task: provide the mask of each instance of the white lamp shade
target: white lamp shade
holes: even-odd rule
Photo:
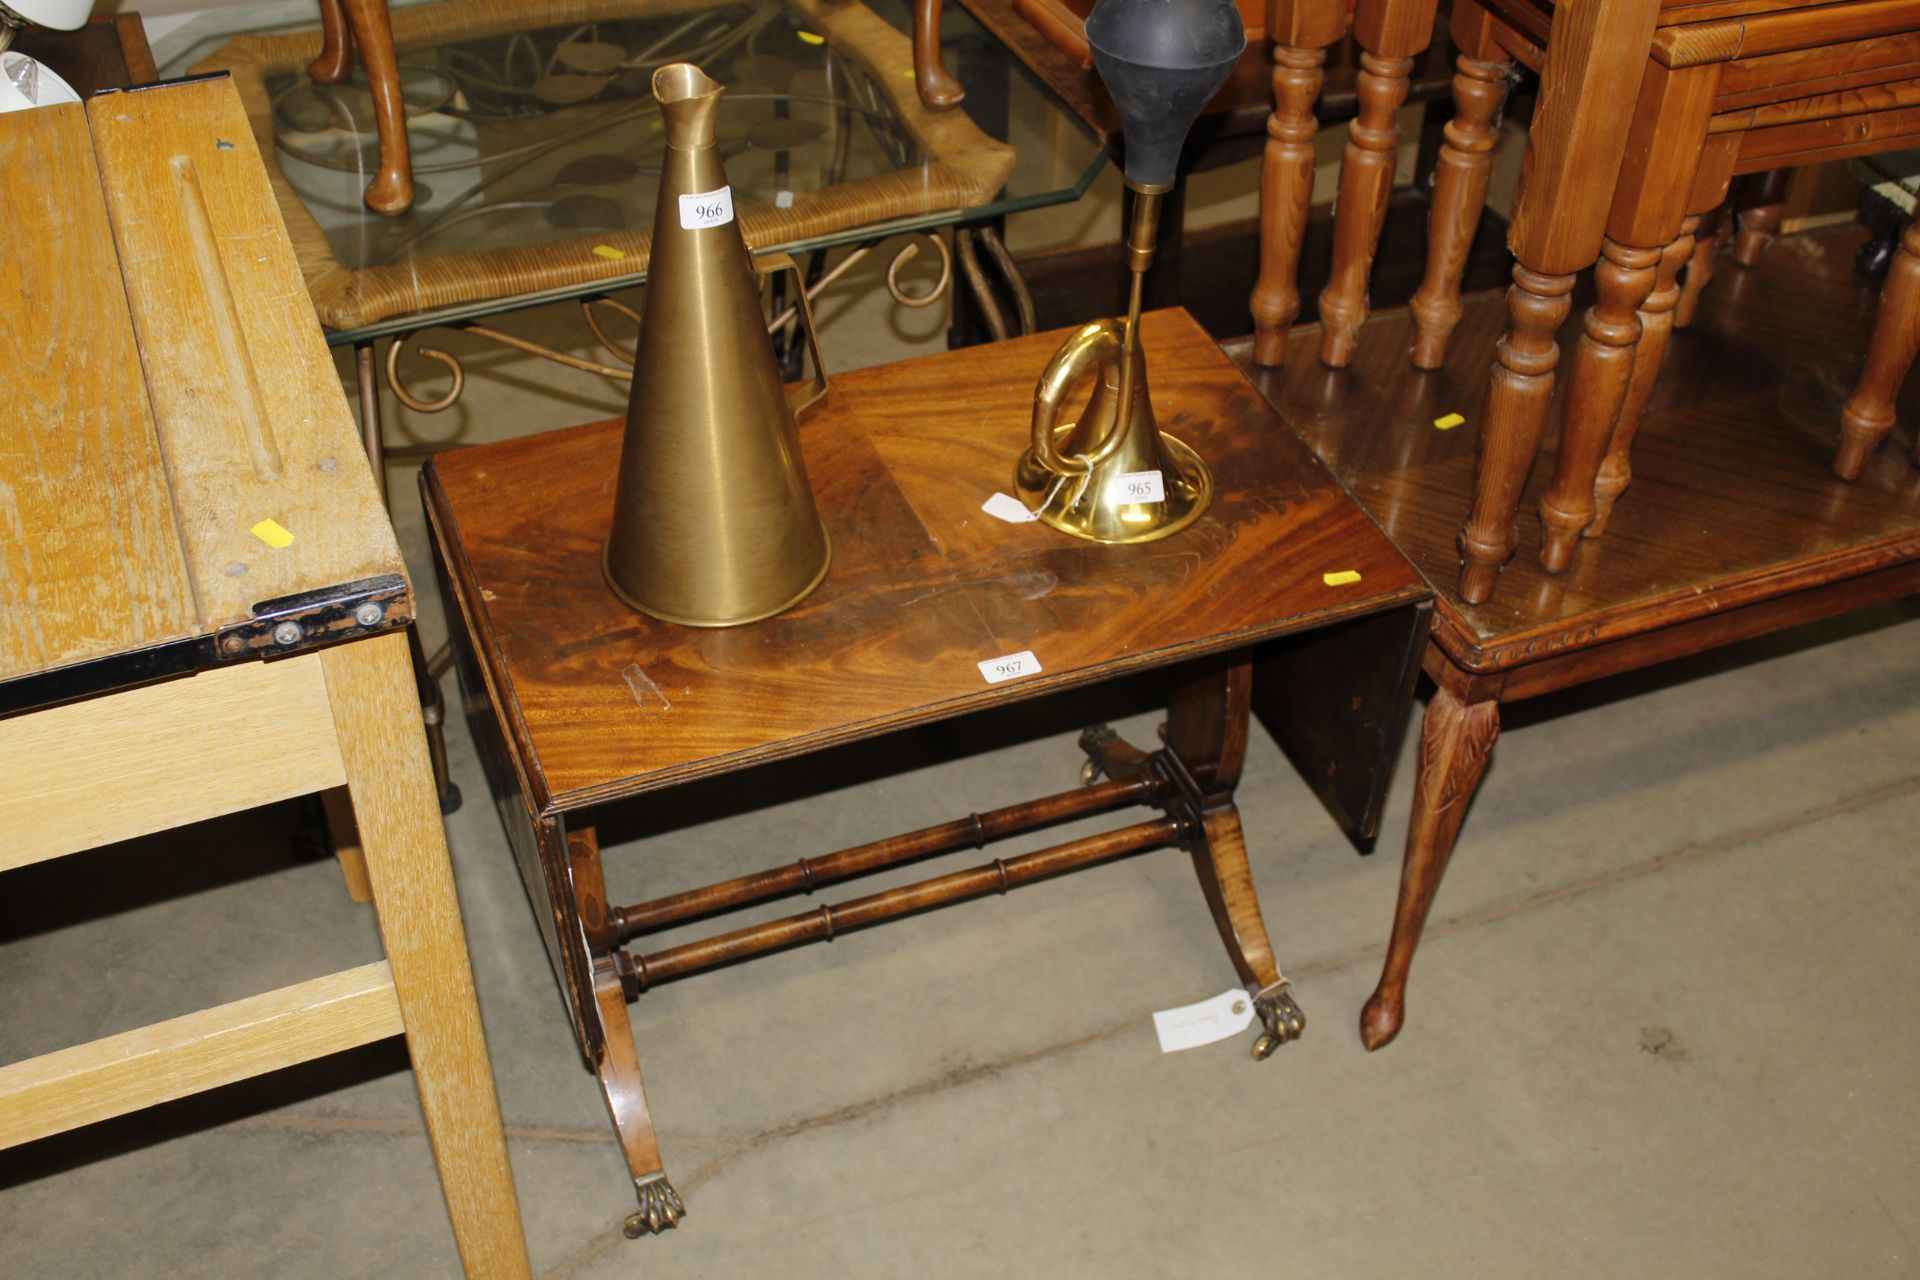
[[[0,0],[0,3],[31,24],[64,30],[74,30],[85,24],[90,14],[93,0]]]

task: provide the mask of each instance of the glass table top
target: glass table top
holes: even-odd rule
[[[1003,48],[957,6],[946,7],[943,57],[969,92],[962,106],[942,113],[920,107],[907,57],[905,0],[762,0],[606,3],[590,7],[558,0],[551,12],[577,15],[557,22],[530,5],[514,30],[461,30],[457,4],[394,8],[416,188],[415,207],[398,218],[370,213],[360,197],[380,158],[371,97],[361,73],[338,87],[312,82],[294,35],[245,36],[199,54],[195,69],[231,64],[246,97],[249,70],[259,78],[249,109],[268,111],[283,205],[331,344],[343,345],[418,327],[624,287],[644,280],[645,232],[652,222],[665,140],[650,86],[655,67],[691,60],[726,85],[718,130],[729,181],[755,251],[816,249],[1071,201],[1084,194],[1106,155]],[[326,281],[361,281],[360,306],[329,315],[311,263],[323,259]],[[416,278],[466,270],[453,301],[405,291]],[[284,207],[290,189],[305,217]]]

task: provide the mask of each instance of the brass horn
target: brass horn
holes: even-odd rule
[[[783,385],[761,308],[758,270],[796,270],[786,255],[770,255],[757,267],[744,242],[714,135],[722,86],[691,64],[677,63],[656,70],[652,86],[664,120],[666,150],[653,230],[648,287],[620,459],[612,526],[603,556],[605,576],[617,596],[635,609],[670,622],[706,627],[732,626],[772,616],[798,603],[824,579],[830,557],[829,540],[815,507],[798,440],[795,416],[825,395],[827,381],[802,283],[798,305],[815,372],[812,384],[790,392]]]
[[[1144,278],[1153,258],[1162,197],[1173,186],[1180,150],[1203,105],[1226,79],[1247,43],[1235,0],[1100,0],[1086,20],[1086,34],[1098,71],[1123,122],[1126,185],[1134,196],[1128,231],[1129,305],[1124,327],[1105,319],[1080,329],[1057,351],[1041,378],[1036,394],[1032,445],[1015,467],[1015,491],[1042,522],[1073,536],[1109,543],[1146,542],[1175,533],[1200,516],[1212,496],[1212,476],[1191,447],[1159,431],[1154,418],[1138,332]],[[1100,376],[1087,407],[1075,423],[1057,424],[1062,402],[1080,376],[1095,368]]]

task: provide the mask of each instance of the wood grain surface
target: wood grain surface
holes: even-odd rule
[[[1840,408],[1860,369],[1873,312],[1874,291],[1850,266],[1860,232],[1849,230],[1799,237],[1772,250],[1768,268],[1708,297],[1690,328],[1672,334],[1661,378],[1634,444],[1633,480],[1610,518],[1605,537],[1587,542],[1569,573],[1549,575],[1538,566],[1540,524],[1529,516],[1520,521],[1521,542],[1492,601],[1466,606],[1452,585],[1459,561],[1453,536],[1471,495],[1475,434],[1481,427],[1487,368],[1507,314],[1496,294],[1470,298],[1447,369],[1432,374],[1407,367],[1411,317],[1389,312],[1368,323],[1353,368],[1330,376],[1300,344],[1284,368],[1256,373],[1256,382],[1437,589],[1436,637],[1464,669],[1490,671],[1801,591],[1818,584],[1904,565],[1920,556],[1920,473],[1902,455],[1912,444],[1906,431],[1867,460],[1858,483],[1839,481],[1828,469],[1840,431]],[[1535,467],[1520,509],[1530,513],[1554,468],[1551,447]],[[1455,410],[1468,420],[1456,430],[1437,430],[1433,420]],[[1912,390],[1900,402],[1909,423],[1920,409]]]
[[[230,82],[219,79],[100,96],[87,105],[144,369],[201,624],[208,629],[249,617],[254,603],[320,587],[405,571],[330,356],[323,342],[240,103]],[[263,519],[272,519],[295,536],[291,545],[275,549],[250,530]]]
[[[401,1031],[400,1013],[386,961],[328,975],[34,1058],[0,1068],[0,1149],[389,1037]]]
[[[468,1276],[526,1277],[529,1266],[505,1141],[424,734],[407,639],[397,631],[326,649],[317,655],[332,708],[333,728],[351,797],[363,856],[426,1123],[462,1262]]]
[[[10,367],[0,381],[0,680],[189,635],[201,629],[169,502],[166,479],[82,106],[65,105],[0,115],[0,170],[13,177],[0,183],[0,220],[8,242],[0,254],[0,344]]]
[[[340,759],[330,745],[330,712],[315,656],[299,655],[273,664],[249,663],[123,691],[108,699],[88,699],[0,720],[0,773],[10,784],[0,790],[0,870],[320,790],[344,781]],[[208,785],[217,760],[219,786]]]
[[[1419,600],[1418,578],[1184,312],[1148,317],[1144,334],[1154,406],[1163,429],[1193,445],[1210,464],[1218,485],[1212,509],[1181,535],[1121,548],[1076,541],[1038,524],[1006,524],[980,512],[981,502],[1011,485],[1013,465],[1028,439],[1034,380],[1063,335],[1056,333],[842,375],[802,432],[803,450],[835,552],[826,582],[798,608],[759,624],[712,632],[662,624],[625,609],[604,586],[598,555],[610,523],[617,422],[443,454],[422,475],[454,586],[539,810],[577,807],[981,707],[1228,648]],[[1023,651],[1035,654],[1043,672],[1010,685],[987,685],[977,663]],[[1359,582],[1329,586],[1323,575],[1352,570]]]

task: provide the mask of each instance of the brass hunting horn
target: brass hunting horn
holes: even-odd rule
[[[823,397],[827,383],[803,286],[797,302],[816,374],[813,383],[790,394],[783,385],[761,308],[758,270],[795,268],[786,255],[769,255],[757,265],[746,247],[714,137],[722,86],[691,64],[677,62],[655,71],[652,88],[664,120],[666,148],[652,236],[648,289],[622,445],[612,525],[603,556],[604,573],[615,594],[635,609],[670,622],[706,627],[734,626],[777,614],[799,602],[824,579],[830,556],[829,541],[817,512],[800,451],[795,415]]]
[[[1162,196],[1173,186],[1180,150],[1202,107],[1224,82],[1247,42],[1235,0],[1099,0],[1084,25],[1094,63],[1122,120],[1126,185],[1134,194],[1126,247],[1131,289],[1124,327],[1106,319],[1082,327],[1054,354],[1037,387],[1031,446],[1015,467],[1015,492],[1042,522],[1074,536],[1105,543],[1141,543],[1174,534],[1200,516],[1212,496],[1212,478],[1192,448],[1157,429],[1138,334],[1144,276],[1153,258]],[[1076,383],[1090,370],[1099,373],[1092,397],[1076,422],[1058,423],[1063,404]]]

